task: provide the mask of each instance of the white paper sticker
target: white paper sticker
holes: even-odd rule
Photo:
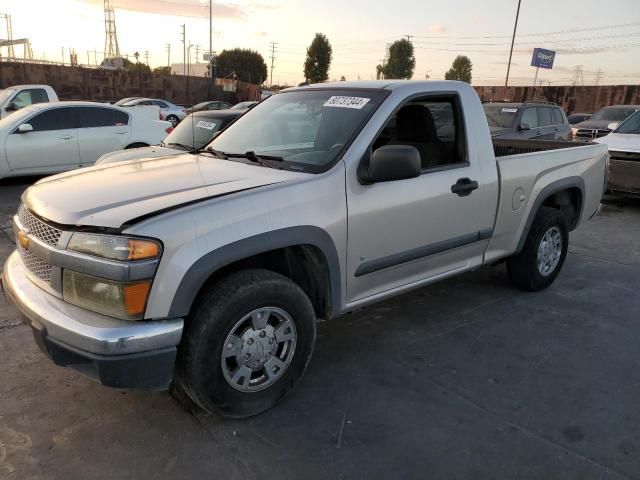
[[[502,113],[517,113],[518,109],[516,108],[502,108]]]
[[[343,108],[362,109],[370,100],[370,98],[359,97],[345,96],[332,96],[322,105],[325,107],[334,107]]]
[[[203,128],[209,130],[213,130],[215,127],[215,123],[211,122],[203,121],[205,120],[201,120],[196,123],[196,127]]]

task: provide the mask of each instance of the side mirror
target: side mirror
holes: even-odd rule
[[[616,129],[617,129],[620,124],[620,122],[612,122],[607,125],[607,128],[612,131]]]
[[[519,129],[523,131],[529,130],[531,129],[529,125],[526,123],[521,123]]]
[[[26,133],[34,131],[32,125],[26,123],[18,126],[17,131],[19,133]]]
[[[414,146],[398,145],[387,145],[379,148],[374,151],[370,158],[368,167],[364,173],[362,180],[366,183],[373,183],[391,181],[414,178],[420,176],[421,172],[421,159],[418,151]]]
[[[15,102],[11,102],[5,109],[6,112],[13,112],[19,110],[19,108],[16,104]]]

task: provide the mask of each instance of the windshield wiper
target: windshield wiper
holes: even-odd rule
[[[248,151],[244,154],[238,153],[226,153],[225,155],[229,158],[244,158],[261,165],[267,167],[272,168],[276,168],[269,161],[274,161],[281,162],[285,160],[282,157],[265,155],[259,155],[252,151]]]
[[[211,147],[206,147],[205,149],[201,149],[196,151],[198,153],[206,152],[207,153],[211,153],[214,157],[227,160],[227,154],[224,152],[215,149]]]

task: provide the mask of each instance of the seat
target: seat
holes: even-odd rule
[[[406,145],[413,146],[419,151],[421,158],[422,168],[425,169],[448,164],[448,156],[446,146],[438,137],[433,117],[429,109],[422,105],[413,104],[402,107],[397,114],[395,137],[390,140],[388,145]]]

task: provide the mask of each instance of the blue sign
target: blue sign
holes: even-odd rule
[[[555,57],[555,51],[548,50],[540,48],[535,48],[533,52],[533,58],[532,56],[531,66],[548,69],[552,69]]]

